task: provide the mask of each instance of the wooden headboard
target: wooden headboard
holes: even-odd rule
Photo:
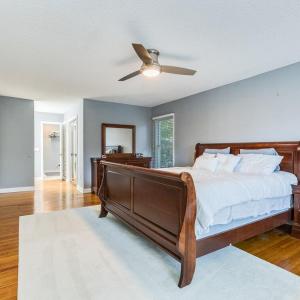
[[[235,155],[240,153],[240,149],[251,149],[270,148],[274,148],[279,154],[284,157],[280,165],[281,170],[294,173],[297,177],[300,182],[300,142],[298,141],[292,142],[263,142],[241,143],[225,143],[207,144],[203,144],[197,143],[195,147],[195,160],[198,156],[202,155],[205,149],[221,149],[229,147],[231,149],[230,153]]]

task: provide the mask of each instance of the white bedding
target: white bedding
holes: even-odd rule
[[[227,225],[228,225],[234,229],[237,222],[244,220],[248,220],[251,222],[255,219],[259,218],[263,218],[269,216],[274,213],[286,211],[291,208],[291,195],[289,196],[251,201],[226,208],[219,211],[214,217],[214,224],[211,225],[208,230],[203,229],[199,222],[196,222],[195,231],[197,239],[206,236],[213,234],[217,230],[226,231]]]
[[[255,209],[255,202],[273,198],[283,198],[292,194],[291,184],[296,184],[297,180],[296,176],[290,173],[281,171],[272,173],[271,175],[257,175],[237,173],[214,173],[209,171],[192,169],[191,167],[174,167],[160,170],[178,173],[187,172],[191,174],[193,178],[195,186],[197,199],[197,217],[196,231],[208,231],[209,227],[218,224],[223,224],[228,223],[235,219],[250,217],[255,217],[261,214],[266,214],[276,209],[274,201],[272,205],[264,205],[264,210]],[[224,216],[227,208],[227,218]],[[232,213],[228,215],[228,210]],[[276,208],[281,209],[280,205]]]
[[[282,209],[284,210],[279,210],[273,211],[267,214],[262,215],[255,217],[249,217],[236,220],[233,221],[228,224],[214,225],[210,227],[208,231],[204,231],[200,226],[196,226],[195,232],[196,234],[196,239],[202,239],[207,237],[212,236],[229,231],[236,228],[262,220],[268,217],[274,216],[287,211],[289,209]]]

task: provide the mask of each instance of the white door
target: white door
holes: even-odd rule
[[[77,182],[77,154],[78,144],[77,123],[77,119],[70,123],[71,135],[70,134],[71,142],[71,178],[72,182],[76,184]]]
[[[67,146],[67,138],[66,140],[67,132],[67,128],[66,124],[62,124],[61,129],[61,176],[63,180],[66,180],[66,168],[67,162],[66,163],[67,154],[66,156]]]

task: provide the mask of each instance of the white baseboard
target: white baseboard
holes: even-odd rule
[[[43,180],[47,180],[45,181],[52,180],[62,180],[62,177],[60,176],[50,176],[48,177],[46,176],[41,179]]]
[[[0,193],[10,193],[19,192],[30,191],[34,191],[34,186],[29,186],[25,187],[21,187],[9,188],[0,189]]]
[[[81,193],[91,193],[91,188],[84,188],[78,185],[77,186],[77,190]]]

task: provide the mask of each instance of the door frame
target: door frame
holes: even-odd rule
[[[175,113],[170,113],[168,114],[160,115],[152,118],[152,122],[153,121],[161,119],[168,117],[172,117],[173,119],[173,166],[175,166]],[[154,141],[155,135],[155,126],[151,127],[154,128],[153,138],[154,148],[153,146],[155,152],[155,139]],[[155,154],[154,152],[154,156],[155,158]]]
[[[45,121],[41,121],[41,141],[40,145],[41,149],[41,178],[44,180],[54,180],[61,179],[63,178],[62,169],[63,157],[62,148],[62,138],[61,140],[62,134],[62,122],[55,122]],[[44,125],[47,124],[59,125],[59,130],[60,138],[59,143],[60,141],[60,152],[59,156],[60,170],[60,175],[58,176],[54,176],[50,178],[46,178],[44,174],[44,129]]]
[[[71,122],[72,124],[75,120],[77,124],[77,149],[76,166],[77,164],[76,173],[76,186],[78,183],[78,171],[79,173],[78,166],[78,116],[75,116],[71,118],[64,123],[66,126],[66,154],[65,152],[66,158],[66,181],[71,182],[72,182],[72,161],[71,157],[72,149],[71,138],[72,140],[71,133],[72,135],[71,126]]]

